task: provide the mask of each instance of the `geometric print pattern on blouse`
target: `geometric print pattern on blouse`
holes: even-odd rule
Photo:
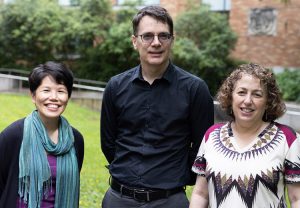
[[[259,174],[254,174],[238,176],[238,178],[234,178],[230,175],[216,171],[206,167],[205,156],[197,155],[193,168],[198,170],[197,172],[201,174],[205,173],[207,180],[213,182],[214,192],[216,196],[217,205],[220,205],[234,187],[235,187],[247,207],[251,208],[258,189],[259,184],[263,184],[269,191],[279,198],[278,207],[285,207],[284,196],[277,196],[278,192],[278,185],[280,177],[284,169],[282,164],[260,172]],[[215,150],[224,157],[229,158],[233,161],[247,161],[253,159],[257,159],[261,156],[267,154],[276,149],[276,146],[285,141],[286,137],[282,134],[279,134],[279,130],[275,124],[276,123],[270,123],[258,136],[253,144],[245,152],[237,152],[232,141],[233,137],[231,123],[228,123],[220,128],[215,129],[215,131],[211,132],[210,138]],[[291,166],[298,166],[297,169],[300,170],[300,165],[296,163],[292,163],[291,161],[286,161],[285,166],[287,162]]]
[[[256,193],[259,182],[265,185],[276,195],[277,193],[277,187],[279,179],[279,170],[283,168],[281,167],[277,170],[268,171],[265,173],[261,171],[261,177],[256,177],[254,178],[251,174],[249,178],[245,176],[244,178],[239,177],[237,181],[236,180],[232,181],[232,177],[227,178],[226,175],[222,176],[219,174],[215,176],[213,171],[211,174],[209,170],[207,173],[207,179],[213,181],[215,189],[215,193],[222,197],[219,197],[220,201],[216,204],[220,204],[232,188],[235,187],[239,190],[242,197],[249,208],[252,207],[252,203]],[[228,128],[220,128],[220,136],[214,137],[214,141],[216,150],[223,153],[225,157],[229,157],[233,160],[238,159],[248,159],[251,157],[256,157],[260,154],[267,154],[270,149],[273,149],[276,144],[283,138],[281,137],[273,137],[276,133],[277,128],[271,123],[259,134],[255,144],[247,151],[241,153],[234,151],[234,147],[230,139],[233,138],[231,123],[229,123]],[[218,139],[222,137],[222,140]]]

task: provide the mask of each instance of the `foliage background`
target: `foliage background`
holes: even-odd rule
[[[16,0],[14,4],[0,4],[0,67],[6,67],[23,68],[29,71],[32,67],[49,60],[55,60],[67,63],[73,70],[76,77],[104,81],[108,81],[110,77],[139,64],[138,54],[132,46],[131,41],[132,30],[131,19],[137,11],[136,3],[130,3],[117,10],[113,10],[109,0],[82,0],[80,5],[76,7],[60,7],[55,0]],[[229,58],[229,53],[234,47],[237,38],[229,26],[226,15],[209,11],[207,6],[193,7],[174,20],[175,30],[175,40],[172,61],[182,68],[206,80],[213,96],[224,76],[238,63]]]
[[[0,63],[2,66],[10,66],[27,68],[31,68],[37,64],[42,63],[48,60],[53,60],[66,61],[71,63],[83,54],[87,48],[93,47],[94,41],[103,39],[112,19],[111,12],[111,6],[107,0],[82,0],[80,7],[69,8],[58,5],[57,1],[51,0],[15,0],[13,4],[0,4]]]
[[[204,79],[208,85],[212,95],[215,95],[216,92],[221,83],[228,73],[232,71],[234,67],[241,63],[241,61],[230,58],[230,52],[234,47],[237,40],[237,37],[230,27],[227,18],[226,14],[219,13],[210,11],[208,6],[202,5],[199,7],[194,7],[183,13],[177,18],[175,23],[176,39],[174,46],[173,54],[172,58],[177,65]]]
[[[137,52],[133,48],[131,42],[131,19],[137,10],[136,6],[141,0],[133,1],[118,9],[113,11],[110,0],[81,0],[79,6],[73,7],[63,7],[57,4],[57,0],[15,0],[14,4],[0,4],[0,67],[30,70],[38,64],[50,60],[54,60],[64,62],[70,66],[76,77],[107,82],[111,76],[122,72],[138,64],[139,60]],[[174,20],[175,32],[175,41],[173,47],[172,62],[184,69],[200,77],[205,80],[213,97],[225,78],[237,65],[248,62],[245,60],[234,60],[229,55],[231,50],[234,49],[237,38],[229,26],[226,14],[211,12],[207,6],[202,4],[198,8],[191,4],[188,9]],[[283,93],[283,97],[288,101],[300,102],[300,92],[298,85],[300,79],[293,79],[300,76],[294,72],[290,73],[288,71],[279,76],[278,80]],[[282,0],[283,4],[289,1]]]

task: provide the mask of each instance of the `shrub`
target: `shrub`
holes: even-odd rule
[[[283,72],[276,75],[278,84],[281,90],[283,95],[283,99],[287,101],[291,101],[300,102],[300,84],[299,86],[300,80],[300,69],[292,71],[289,70],[286,70]]]
[[[204,6],[199,7],[195,7],[183,13],[177,18],[175,23],[176,39],[172,56],[173,62],[180,67],[204,79],[208,85],[209,88],[212,95],[216,95],[215,94],[222,81],[235,66],[240,61],[230,59],[229,57],[230,51],[234,48],[237,38],[236,34],[231,29],[226,15],[210,11],[208,7]]]

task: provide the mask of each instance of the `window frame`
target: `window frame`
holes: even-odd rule
[[[160,0],[143,0],[142,3],[143,4],[138,4],[138,6],[142,6],[153,5],[160,5]],[[131,2],[135,2],[137,1],[125,0],[116,0],[116,6],[122,6],[125,4],[123,3],[129,2],[127,3]]]
[[[211,6],[211,11],[222,12],[226,12],[231,10],[231,0],[222,0],[222,2],[219,0],[202,0],[202,3],[206,4]]]

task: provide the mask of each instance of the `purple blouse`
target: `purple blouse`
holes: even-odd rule
[[[43,198],[42,202],[41,203],[41,208],[54,208],[55,202],[56,183],[56,171],[57,163],[56,156],[50,155],[47,156],[47,157],[50,167],[51,172],[52,186],[49,192],[47,199]],[[20,208],[27,208],[27,204],[25,204],[23,200],[18,197],[17,200],[17,207]]]

